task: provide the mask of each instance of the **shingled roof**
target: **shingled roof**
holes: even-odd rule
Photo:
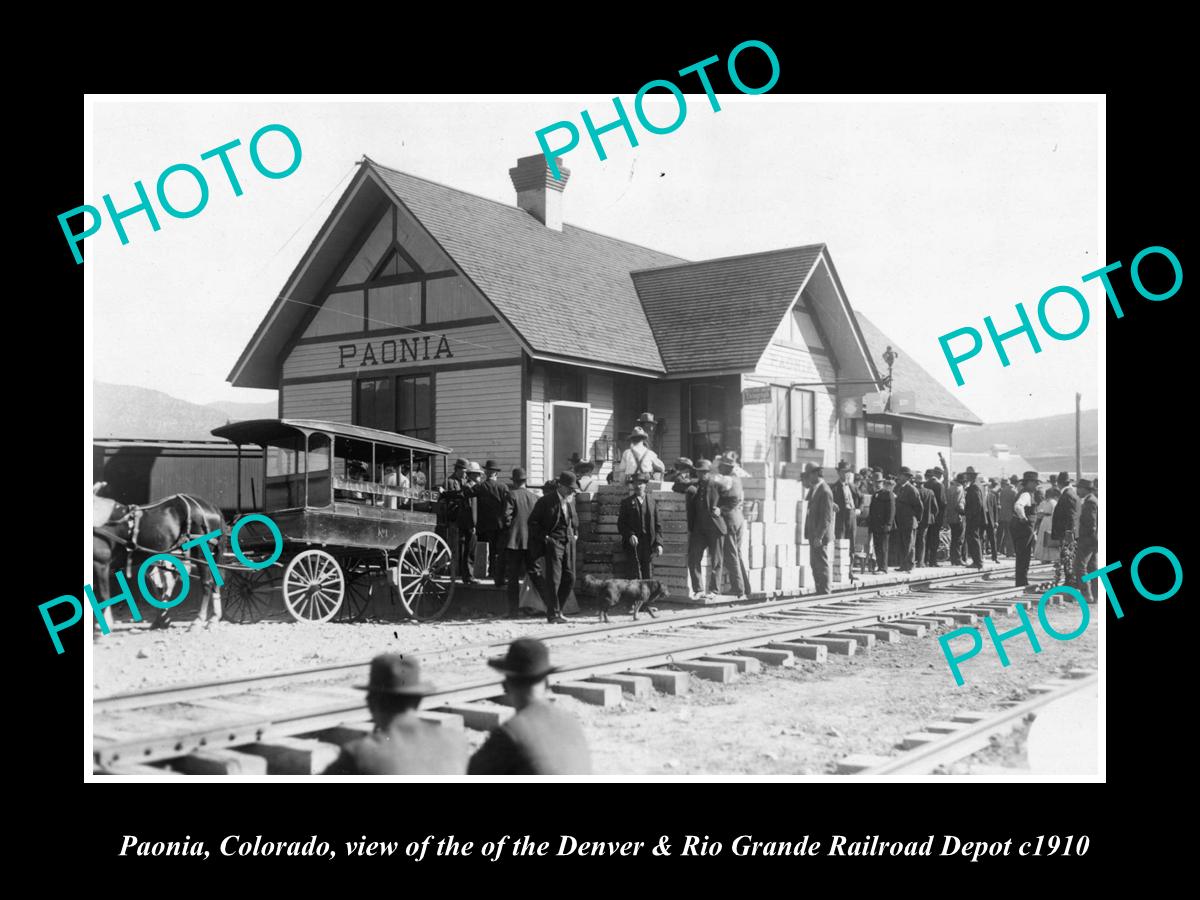
[[[872,357],[880,371],[886,372],[887,368],[883,360],[883,354],[889,345],[898,355],[893,371],[893,392],[911,392],[915,398],[915,408],[899,414],[939,419],[964,424],[979,425],[983,422],[963,404],[946,388],[914,361],[913,357],[880,330],[860,311],[854,312]]]
[[[824,244],[805,246],[633,272],[633,280],[668,373],[729,369],[753,369],[819,257]]]
[[[634,270],[677,264],[685,260],[564,223],[562,232],[547,227],[522,209],[428,181],[371,161],[367,162],[401,203],[407,207],[535,351],[663,373],[664,364],[630,274]],[[582,319],[602,316],[606,321],[626,323],[619,341],[595,341],[579,324]]]

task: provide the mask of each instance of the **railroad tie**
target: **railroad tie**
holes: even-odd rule
[[[862,649],[867,650],[872,649],[875,643],[875,639],[874,635],[862,631],[852,630],[847,630],[837,632],[822,636],[836,639],[849,638],[855,641]]]
[[[454,703],[438,707],[433,711],[458,715],[466,727],[474,730],[487,731],[494,730],[514,715],[514,710],[510,707],[487,701],[478,701],[470,703]]]
[[[903,622],[888,622],[881,627],[897,632],[902,635],[919,638],[924,636],[929,629],[926,625],[920,624],[911,624]]]
[[[690,673],[686,671],[667,669],[630,669],[624,674],[648,677],[656,691],[669,695],[681,695],[688,692],[690,685]]]
[[[648,676],[628,674],[608,674],[604,675],[593,676],[588,680],[604,684],[618,685],[623,693],[636,698],[642,698],[649,697],[653,691],[653,682]]]
[[[829,652],[848,656],[854,654],[858,643],[855,639],[830,636],[822,636],[818,637],[806,637],[804,642],[825,647]]]
[[[737,679],[737,668],[735,664],[726,662],[716,662],[696,660],[674,661],[675,666],[698,677],[722,683],[728,683]]]
[[[766,649],[765,648],[742,648],[736,651],[737,655],[756,659],[768,665],[786,667],[795,667],[795,655],[791,649]]]
[[[586,681],[561,681],[550,684],[552,691],[570,696],[585,703],[604,707],[617,706],[621,704],[622,689],[621,685]]]
[[[798,641],[790,641],[772,642],[765,645],[772,650],[783,650],[792,653],[795,657],[820,663],[826,662],[829,649],[823,644]]]
[[[266,775],[268,771],[268,760],[262,756],[224,748],[198,751],[173,761],[172,766],[182,773],[193,775]]]
[[[834,774],[854,774],[889,761],[889,757],[870,754],[853,754],[837,762]]]
[[[873,637],[878,643],[896,643],[900,641],[901,634],[897,631],[884,627],[873,627],[869,628],[860,628],[842,633],[858,636],[859,635],[865,635]]]
[[[762,664],[758,659],[748,656],[729,654],[720,654],[701,657],[703,661],[734,663],[738,674],[757,674],[761,672]]]
[[[898,745],[901,749],[910,750],[928,743],[938,740],[941,736],[939,733],[924,732],[914,732],[904,736],[901,740]]]
[[[264,757],[267,767],[267,774],[287,774],[310,775],[320,774],[340,756],[340,746],[321,741],[301,738],[281,737],[270,741],[251,744],[241,748],[246,753]]]

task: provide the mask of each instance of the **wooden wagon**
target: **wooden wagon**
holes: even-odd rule
[[[212,433],[238,445],[239,486],[242,445],[259,445],[263,470],[261,510],[278,527],[284,546],[273,564],[262,569],[236,568],[227,575],[222,593],[226,618],[232,621],[253,621],[279,610],[279,602],[296,621],[312,623],[362,618],[378,586],[395,592],[406,614],[419,620],[437,619],[449,608],[455,590],[453,553],[437,528],[438,485],[445,480],[448,448],[399,434],[356,426],[308,419],[268,419],[237,422],[213,429]],[[238,491],[239,517],[232,523],[240,550],[255,562],[266,562],[277,550],[277,542],[265,523],[240,515],[243,499]]]

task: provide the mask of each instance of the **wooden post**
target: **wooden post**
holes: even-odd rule
[[[1080,418],[1079,405],[1082,395],[1076,392],[1075,397],[1075,481],[1078,482],[1084,475],[1081,464],[1082,457],[1080,456],[1079,443],[1079,420]]]

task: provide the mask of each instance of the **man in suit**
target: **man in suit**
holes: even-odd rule
[[[913,485],[917,490],[921,499],[922,507],[922,512],[914,533],[915,555],[914,559],[916,567],[922,567],[926,564],[927,554],[926,542],[930,535],[938,535],[937,522],[941,510],[934,493],[919,476],[914,475]],[[936,557],[936,547],[934,553]]]
[[[684,493],[687,499],[688,553],[689,582],[692,590],[692,599],[715,596],[720,592],[723,564],[723,543],[727,530],[727,525],[719,507],[720,487],[714,480],[711,461],[699,458],[692,471],[692,479],[684,480],[685,473],[681,473],[672,488],[676,492]],[[707,552],[709,569],[707,586],[702,594],[702,573],[701,564]]]
[[[1078,589],[1093,603],[1097,602],[1097,579],[1093,579],[1085,584],[1082,580],[1083,576],[1097,569],[1098,533],[1098,501],[1094,491],[1094,483],[1087,479],[1079,479],[1077,487],[1080,498],[1072,585]]]
[[[1037,471],[1026,471],[1022,478],[1022,491],[1014,502],[1010,529],[1016,557],[1015,587],[1028,586],[1028,569],[1036,540],[1035,533],[1035,514],[1038,503],[1037,496],[1037,487],[1040,482]]]
[[[1000,552],[1007,557],[1012,556],[1014,552],[1010,527],[1015,502],[1019,492],[1015,489],[1019,481],[1018,476],[1014,475],[1002,481],[998,499],[999,510],[997,520]]]
[[[569,713],[548,701],[547,676],[558,669],[549,664],[549,654],[544,644],[535,638],[519,638],[511,643],[505,656],[489,660],[488,665],[504,674],[505,692],[516,713],[490,735],[481,747],[469,760],[468,775],[592,775],[591,760],[586,738],[578,721]]]
[[[945,487],[940,480],[944,473],[940,466],[926,472],[926,481],[925,485],[934,495],[938,510],[936,521],[927,526],[925,544],[925,565],[936,568],[939,564],[937,555],[940,544],[940,534],[946,518],[946,502]]]
[[[983,495],[984,503],[988,509],[988,517],[984,523],[983,531],[985,543],[984,547],[991,557],[991,562],[998,563],[1001,558],[997,556],[996,547],[996,529],[1000,520],[1000,481],[990,477]]]
[[[652,579],[652,557],[662,554],[663,549],[661,540],[657,506],[653,498],[647,494],[647,483],[650,477],[645,473],[636,473],[628,478],[635,492],[621,501],[618,513],[618,529],[625,547],[634,558],[634,567],[637,573],[636,578]]]
[[[500,467],[492,460],[488,460],[483,467],[486,477],[475,486],[471,493],[477,503],[476,535],[488,544],[488,571],[497,587],[504,587],[505,580],[503,548],[506,541],[505,535],[510,523],[507,517],[509,488],[499,481]]]
[[[978,482],[978,476],[970,466],[966,472],[965,505],[966,544],[967,552],[971,559],[970,567],[979,569],[983,568],[981,542],[986,522],[986,503],[981,485]]]
[[[807,513],[805,521],[805,536],[809,543],[810,562],[813,572],[816,594],[829,594],[829,542],[835,539],[836,516],[835,501],[832,490],[824,478],[822,467],[809,463],[805,467],[804,479],[809,488],[807,499]]]
[[[464,570],[469,573],[474,559],[474,548],[472,543],[469,562],[465,559],[466,537],[459,532],[459,522],[460,508],[465,501],[461,493],[467,482],[466,474],[468,460],[460,458],[455,461],[453,471],[443,483],[439,498],[438,513],[438,526],[442,530],[455,560],[454,571],[462,578]]]
[[[522,467],[512,469],[512,485],[507,494],[505,517],[509,524],[504,546],[505,580],[507,588],[508,617],[516,619],[519,615],[520,580],[524,577],[529,577],[535,589],[541,593],[537,572],[537,561],[529,559],[530,548],[529,521],[531,514],[540,495],[526,487],[526,473]]]
[[[723,566],[730,583],[731,592],[741,601],[748,599],[747,595],[749,576],[741,551],[744,526],[743,508],[744,492],[741,478],[736,473],[739,469],[735,454],[727,453],[718,459],[719,474],[718,485],[720,489],[718,504],[726,525],[726,533],[722,542],[723,550]]]
[[[946,514],[945,521],[950,529],[950,561],[952,565],[961,565],[963,561],[963,548],[965,501],[965,488],[966,476],[960,472],[946,487]]]
[[[375,727],[373,734],[345,745],[338,759],[323,773],[327,775],[461,775],[467,770],[468,746],[461,732],[428,723],[420,719],[417,711],[422,698],[436,690],[431,684],[422,680],[419,661],[415,657],[396,654],[382,654],[372,659],[368,684],[358,688],[367,692],[367,702]]]
[[[902,465],[899,470],[895,504],[895,532],[900,544],[900,572],[911,572],[914,567],[914,533],[922,516],[923,508],[922,498],[911,482],[913,476],[910,468]]]
[[[464,584],[475,584],[474,571],[477,542],[478,499],[473,495],[483,480],[483,470],[476,461],[469,461],[465,473],[465,481],[458,497],[456,526],[458,530],[460,546],[459,561],[459,575]]]
[[[542,566],[540,574],[543,601],[546,607],[548,621],[552,623],[567,623],[560,609],[570,595],[575,578],[575,543],[578,533],[578,518],[573,499],[576,488],[576,480],[573,472],[563,471],[556,478],[555,490],[538,499],[530,515],[529,530],[534,549],[541,556]]]
[[[1071,485],[1069,473],[1060,471],[1058,478],[1058,484],[1060,495],[1052,515],[1051,528],[1051,538],[1060,541],[1060,553],[1056,569],[1055,584],[1070,584],[1074,573],[1074,555],[1079,516],[1079,498],[1076,488]]]
[[[877,572],[886,574],[888,570],[888,558],[890,535],[894,528],[896,508],[894,490],[895,480],[889,476],[879,485],[877,490],[872,494],[868,522],[874,548]]]
[[[857,509],[862,500],[859,492],[850,480],[853,473],[850,464],[843,460],[837,464],[838,482],[831,488],[836,508],[835,535],[836,540],[849,539],[853,545],[855,533]]]

